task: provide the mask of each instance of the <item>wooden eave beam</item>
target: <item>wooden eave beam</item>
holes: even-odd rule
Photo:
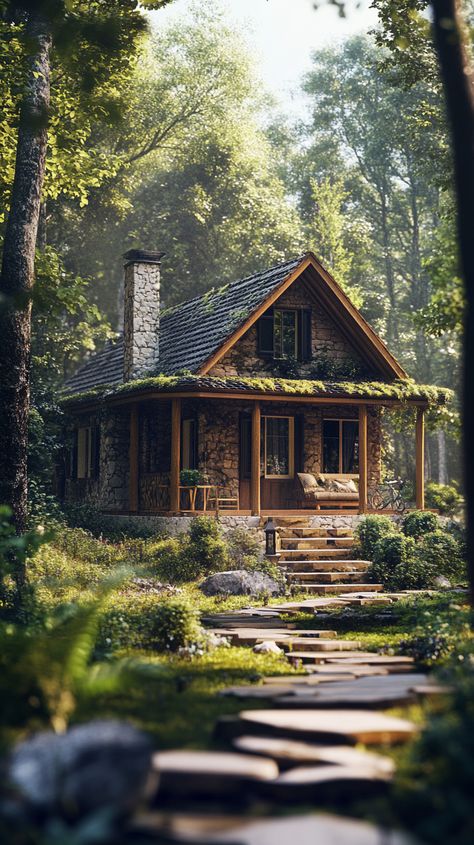
[[[327,395],[321,396],[292,395],[251,392],[245,392],[179,391],[173,392],[150,391],[142,394],[138,394],[107,399],[108,404],[114,405],[128,405],[138,401],[148,401],[152,400],[167,401],[174,399],[214,399],[294,403],[304,404],[341,405],[358,405],[362,404],[386,407],[402,407],[406,406],[428,408],[429,404],[426,399],[409,398],[404,400],[380,397],[366,398],[361,396],[345,397]],[[100,408],[101,404],[95,403],[94,405],[77,407],[71,406],[66,410],[72,413],[85,414]]]

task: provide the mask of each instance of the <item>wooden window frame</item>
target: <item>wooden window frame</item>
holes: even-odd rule
[[[288,415],[283,415],[269,414],[267,415],[262,415],[263,425],[264,455],[264,478],[275,480],[288,480],[294,478],[294,434],[295,428],[294,426],[295,420],[294,416]],[[267,474],[267,419],[285,419],[289,421],[288,432],[288,461],[289,473],[284,475]]]
[[[359,472],[355,473],[344,473],[343,468],[343,423],[354,423],[358,424],[358,418],[353,418],[345,417],[347,418],[335,417],[324,417],[322,427],[322,446],[321,453],[323,462],[324,460],[324,422],[339,422],[339,445],[338,468],[338,475],[344,476],[350,478],[355,477],[359,477]],[[325,471],[323,466],[322,473],[330,475],[331,473]]]
[[[196,470],[198,467],[198,451],[197,447],[198,427],[198,421],[196,416],[182,418],[181,427],[181,470]],[[188,463],[194,466],[185,466],[185,457],[188,457]]]
[[[100,468],[99,464],[100,460],[99,454],[100,446],[100,425],[77,426],[75,439],[76,441],[75,478],[79,480],[99,478]],[[83,431],[84,435],[80,436]]]

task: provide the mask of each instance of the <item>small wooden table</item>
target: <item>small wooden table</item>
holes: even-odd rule
[[[196,509],[196,502],[198,491],[202,489],[203,501],[203,512],[207,512],[208,502],[213,490],[217,496],[216,485],[206,484],[197,484],[199,485],[185,486],[180,486],[180,493],[183,489],[188,492],[189,498],[190,511],[194,512]]]

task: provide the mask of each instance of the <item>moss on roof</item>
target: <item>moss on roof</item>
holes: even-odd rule
[[[376,381],[364,382],[328,381],[296,379],[249,377],[217,378],[186,374],[173,376],[161,375],[135,380],[119,385],[105,385],[90,391],[65,396],[62,401],[64,406],[80,404],[97,400],[105,401],[121,396],[153,391],[164,393],[201,391],[218,393],[227,392],[292,396],[311,397],[346,398],[388,400],[404,402],[412,400],[424,401],[433,406],[446,404],[452,400],[454,393],[450,389],[431,385],[421,385],[411,380],[398,380],[389,383]]]

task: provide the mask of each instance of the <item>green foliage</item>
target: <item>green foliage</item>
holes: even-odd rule
[[[258,560],[262,558],[262,545],[255,533],[243,527],[236,527],[227,536],[229,559],[231,566],[236,569],[245,568],[243,564],[251,558]]]
[[[102,537],[118,543],[126,538],[137,539],[148,539],[156,536],[156,530],[132,518],[123,518],[119,520],[109,517],[92,504],[86,503],[75,504],[70,502],[64,506],[65,518],[70,526],[84,529],[96,537]]]
[[[375,546],[372,563],[368,570],[368,574],[371,580],[377,583],[382,583],[387,590],[421,589],[430,586],[433,576],[433,569],[416,555],[416,545],[414,539],[400,534],[393,534],[381,538]]]
[[[439,521],[436,514],[426,511],[413,511],[407,515],[403,521],[402,531],[408,537],[419,538],[425,534],[435,531],[439,528]]]
[[[200,638],[199,614],[187,601],[179,599],[167,599],[153,594],[140,596],[131,601],[126,595],[116,596],[101,618],[97,644],[97,655],[108,655],[120,650],[141,649],[163,652],[167,651],[175,652]]]
[[[445,530],[438,529],[423,534],[417,543],[416,552],[418,558],[423,563],[436,575],[444,576],[453,582],[468,580],[462,553],[462,546],[458,540]]]
[[[9,507],[0,505],[0,619],[7,620],[12,619],[24,623],[37,613],[37,609],[33,592],[27,584],[22,584],[27,560],[36,553],[38,549],[52,537],[52,531],[47,532],[42,525],[21,535],[17,535],[12,520],[12,514]]]
[[[438,510],[440,514],[444,515],[451,516],[459,512],[463,499],[455,486],[441,484],[431,481],[425,485],[425,495],[426,505],[431,508]]]
[[[168,547],[159,562],[159,572],[162,577],[173,582],[191,581],[214,572],[225,570],[228,564],[227,546],[221,535],[218,522],[213,517],[199,516],[192,520],[189,532],[180,536],[178,540],[169,543]]]
[[[428,715],[428,720],[418,739],[414,741],[397,771],[394,799],[395,811],[399,822],[421,841],[435,845],[454,843],[461,845],[470,845],[474,837],[474,821],[472,811],[472,797],[474,789],[474,677],[469,658],[458,671],[445,676],[446,681],[454,683],[454,689],[451,695],[444,697]]]
[[[188,469],[180,471],[180,481],[181,485],[191,487],[202,483],[202,479],[200,470],[195,469]]]
[[[357,540],[357,547],[362,559],[368,560],[372,561],[376,546],[379,540],[386,536],[394,533],[396,529],[392,520],[385,516],[369,515],[359,522],[355,531],[355,536]]]

